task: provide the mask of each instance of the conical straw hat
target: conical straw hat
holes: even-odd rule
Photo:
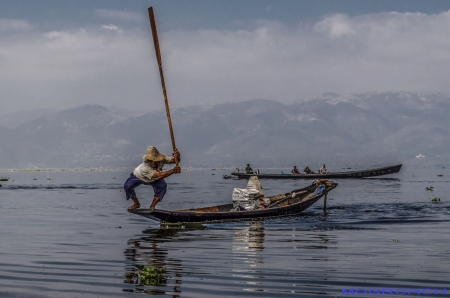
[[[153,146],[149,146],[147,149],[146,153],[143,157],[143,161],[145,162],[147,160],[156,161],[156,162],[164,160],[165,156],[160,153],[157,148]]]

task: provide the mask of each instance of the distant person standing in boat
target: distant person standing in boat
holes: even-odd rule
[[[322,174],[327,174],[328,172],[325,164],[324,163],[320,169],[319,168],[319,173]]]
[[[131,198],[134,203],[127,208],[130,210],[140,208],[140,203],[137,197],[134,189],[141,184],[152,186],[154,191],[154,197],[150,206],[150,210],[154,210],[157,203],[162,201],[167,189],[167,185],[164,178],[168,177],[173,174],[181,172],[181,168],[177,166],[170,170],[166,171],[162,171],[164,164],[172,164],[176,163],[175,159],[180,160],[180,154],[176,148],[173,154],[173,159],[162,154],[153,146],[148,146],[146,153],[143,157],[143,163],[134,169],[130,176],[126,181],[124,185],[127,200]]]
[[[253,170],[248,163],[246,169],[245,167],[246,174],[253,174]]]
[[[297,175],[295,174],[300,174],[300,173],[296,166],[295,165],[291,172],[292,174]]]

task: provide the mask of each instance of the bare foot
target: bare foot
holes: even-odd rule
[[[140,204],[139,203],[135,203],[133,204],[126,209],[128,210],[132,210],[140,208]]]

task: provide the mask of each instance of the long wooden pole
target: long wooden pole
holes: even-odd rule
[[[159,44],[157,32],[155,19],[152,7],[148,7],[148,11],[150,23],[153,39],[155,50],[157,60],[158,64],[161,81],[162,88],[165,104],[167,117],[170,131],[173,150],[174,152],[176,148],[174,135],[172,125],[169,106],[168,101],[165,85],[162,66],[162,62]],[[176,166],[178,166],[178,160],[179,159],[175,158]]]

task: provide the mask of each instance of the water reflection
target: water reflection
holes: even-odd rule
[[[337,248],[337,236],[326,231],[294,228],[290,226],[279,228],[279,224],[258,221],[223,225],[193,226],[162,226],[145,230],[138,236],[129,240],[124,254],[127,262],[125,273],[137,273],[136,264],[166,269],[164,283],[147,285],[125,284],[124,291],[154,295],[162,295],[175,297],[186,296],[218,295],[229,296],[233,293],[260,292],[283,295],[287,293],[308,294],[325,294],[323,281],[335,276],[333,252],[324,250]]]
[[[165,272],[164,282],[151,285],[138,285],[123,290],[129,292],[144,293],[154,295],[168,295],[174,297],[180,297],[183,272],[182,267],[182,262],[180,259],[169,257],[168,249],[162,244],[169,242],[174,238],[176,238],[178,233],[191,229],[201,229],[201,226],[190,227],[182,226],[166,226],[162,225],[160,228],[143,230],[143,236],[136,239],[131,239],[127,242],[128,247],[124,252],[126,260],[129,261],[126,270],[126,274],[137,274],[136,264],[142,264],[151,268],[163,268]]]
[[[248,227],[238,228],[234,230],[232,251],[233,253],[233,266],[232,270],[233,274],[233,278],[238,278],[243,284],[243,290],[245,290],[249,287],[254,289],[251,291],[261,291],[261,285],[263,284],[264,276],[263,272],[258,268],[264,263],[264,259],[261,254],[264,249],[264,243],[265,235],[262,221],[250,222]]]
[[[257,265],[263,263],[263,260],[260,253],[264,248],[264,229],[262,220],[255,222],[251,222],[248,227],[243,227],[235,228],[233,236],[233,244],[232,248],[233,254],[233,259],[239,262],[249,263],[251,267],[257,267]]]

